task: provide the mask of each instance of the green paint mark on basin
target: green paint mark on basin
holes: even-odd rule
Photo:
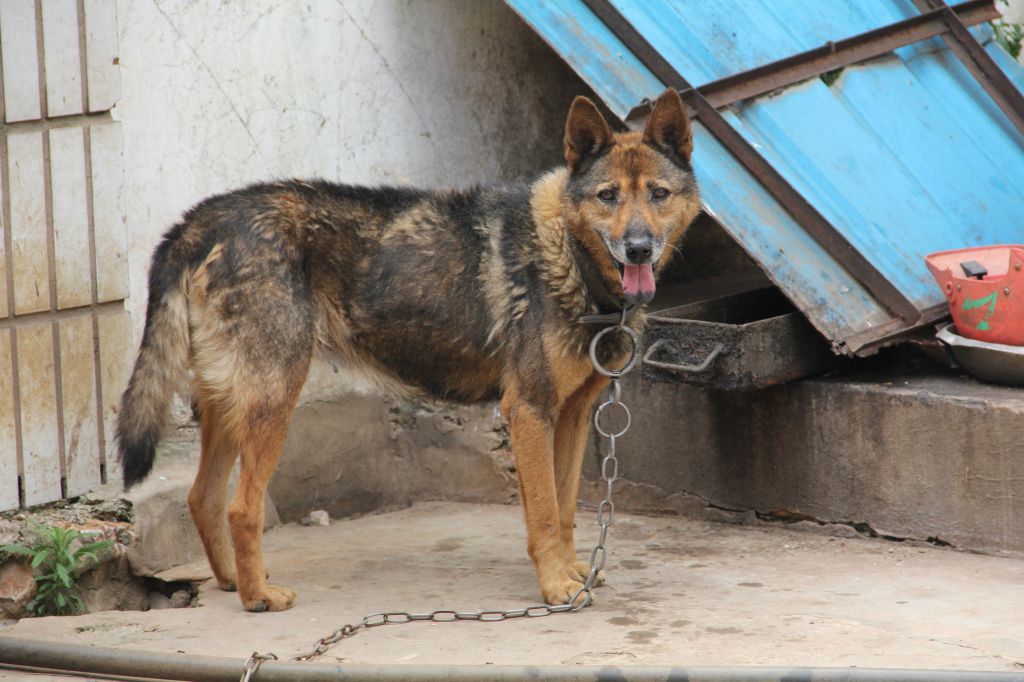
[[[979,322],[976,327],[979,331],[991,331],[991,326],[989,320],[995,312],[998,298],[998,292],[994,291],[986,297],[974,300],[969,297],[965,298],[962,304],[962,309],[966,311],[970,310],[988,307],[988,311]]]

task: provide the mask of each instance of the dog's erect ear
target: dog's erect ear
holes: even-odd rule
[[[572,172],[577,172],[589,161],[613,143],[613,133],[602,115],[593,102],[584,96],[577,96],[571,105],[566,124],[564,143],[565,157]]]
[[[689,165],[693,147],[692,132],[688,115],[678,92],[669,88],[657,100],[643,132],[643,141],[667,153],[671,157],[676,156]]]

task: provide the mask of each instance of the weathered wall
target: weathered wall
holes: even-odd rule
[[[563,119],[572,97],[586,89],[575,76],[500,0],[387,1],[355,0],[282,3],[275,0],[253,0],[241,3],[176,0],[123,0],[118,4],[122,96],[113,114],[123,124],[130,279],[129,307],[136,341],[141,332],[149,255],[163,232],[193,203],[209,195],[256,181],[293,176],[315,176],[352,183],[407,183],[426,186],[460,185],[525,178],[559,161]],[[307,394],[316,398],[350,384],[315,370],[318,377]]]

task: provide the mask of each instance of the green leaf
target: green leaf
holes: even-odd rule
[[[96,557],[96,553],[111,547],[114,543],[110,540],[100,540],[82,546],[75,554],[76,559],[82,556],[89,555],[95,559]]]
[[[55,528],[54,541],[59,553],[63,554],[67,552],[74,538],[71,533],[59,528]]]
[[[44,562],[51,558],[53,554],[52,550],[48,548],[44,548],[46,549],[39,550],[33,559],[30,565],[34,568],[37,568]]]
[[[72,583],[71,577],[66,567],[59,563],[55,565],[55,572],[59,579],[61,584],[66,587],[70,587]]]
[[[6,544],[0,547],[0,551],[11,555],[30,556],[35,556],[35,551],[34,549],[18,544]]]
[[[84,605],[80,598],[75,593],[67,593],[67,603],[62,612],[67,615],[73,615],[82,612],[84,609]]]
[[[57,607],[63,607],[67,603],[67,599],[64,593],[58,592],[55,596],[54,601]]]

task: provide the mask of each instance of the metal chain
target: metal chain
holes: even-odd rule
[[[240,682],[250,682],[265,660],[278,660],[278,658],[274,653],[261,654],[254,651],[246,661],[243,667],[242,673],[240,678]]]
[[[607,556],[605,545],[608,529],[613,524],[614,504],[612,500],[613,486],[619,475],[619,464],[616,451],[616,440],[627,432],[631,423],[631,414],[627,406],[620,401],[621,393],[620,378],[634,368],[639,354],[639,338],[636,332],[625,324],[626,316],[624,311],[617,325],[607,327],[596,334],[590,345],[589,356],[596,371],[611,379],[607,399],[597,407],[593,418],[595,429],[609,441],[608,450],[601,463],[601,478],[605,484],[605,495],[598,508],[599,538],[590,555],[590,571],[582,586],[566,604],[552,605],[544,604],[515,609],[466,611],[438,610],[420,613],[397,611],[377,613],[365,616],[360,622],[347,624],[318,640],[310,651],[296,656],[291,660],[310,660],[325,653],[331,645],[353,636],[363,630],[390,624],[402,624],[420,621],[427,622],[445,622],[464,621],[497,622],[521,617],[534,618],[581,610],[592,603],[592,592],[600,571],[604,568]],[[617,369],[608,369],[597,358],[597,344],[606,333],[625,332],[631,344],[631,354],[625,365]],[[606,429],[602,421],[607,410],[621,410],[625,422],[621,429],[614,431]]]

